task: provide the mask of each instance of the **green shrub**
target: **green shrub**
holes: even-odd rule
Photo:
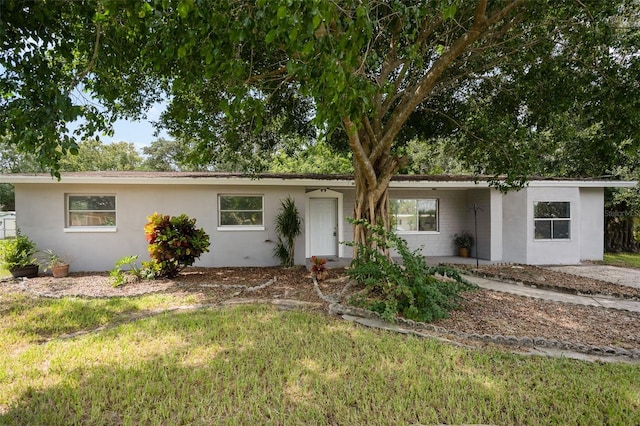
[[[3,269],[11,270],[25,267],[37,263],[35,255],[37,249],[35,243],[25,235],[18,233],[15,238],[7,240],[4,244],[0,245],[0,258]]]
[[[145,227],[146,238],[149,244],[148,251],[153,261],[157,264],[158,276],[165,276],[171,278],[176,277],[183,268],[192,265],[204,252],[208,252],[210,244],[208,235],[201,229],[195,227],[196,219],[191,219],[185,214],[172,217],[155,213],[148,217],[148,222]]]
[[[142,267],[138,267],[136,263],[139,255],[134,255],[132,256],[126,256],[119,259],[115,262],[115,267],[110,272],[111,280],[113,287],[118,287],[131,281],[138,281],[144,279],[153,279],[160,275],[160,265],[152,261],[145,261],[141,262]],[[128,269],[123,269],[123,267],[128,267]]]
[[[462,298],[459,293],[476,287],[462,278],[456,270],[444,266],[432,267],[428,266],[420,250],[411,251],[408,247],[407,242],[392,232],[386,232],[382,226],[374,226],[363,220],[353,222],[364,225],[370,232],[367,244],[358,246],[357,254],[346,273],[352,278],[365,286],[365,291],[352,298],[352,303],[379,313],[386,320],[393,321],[395,316],[400,315],[406,318],[426,322],[448,317],[448,312],[457,307]],[[394,262],[384,253],[384,249],[395,249],[402,260],[401,263]]]

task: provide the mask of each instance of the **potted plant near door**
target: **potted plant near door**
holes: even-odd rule
[[[67,277],[69,273],[69,263],[50,249],[48,249],[43,252],[46,259],[45,263],[46,265],[46,269],[51,271],[54,278],[60,278]]]
[[[474,239],[472,235],[467,231],[462,231],[461,233],[455,234],[454,239],[454,243],[458,249],[458,255],[461,257],[469,257],[469,250],[473,247],[474,243]]]
[[[0,257],[3,268],[8,270],[14,278],[24,277],[31,278],[38,276],[39,265],[35,256],[36,250],[36,244],[26,236],[18,232],[15,238],[9,240],[4,244],[0,246]]]

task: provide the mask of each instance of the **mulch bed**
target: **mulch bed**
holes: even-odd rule
[[[230,300],[245,299],[259,300],[290,299],[318,304],[324,311],[329,304],[318,297],[309,272],[302,268],[285,269],[278,267],[252,268],[235,268],[188,268],[176,278],[129,283],[114,289],[107,273],[75,273],[66,278],[46,276],[25,280],[5,280],[0,283],[0,292],[21,292],[48,297],[130,297],[153,293],[159,293],[195,296],[198,304],[221,304]],[[438,321],[434,324],[451,330],[467,333],[553,339],[598,346],[609,346],[640,349],[640,314],[594,307],[578,306],[545,301],[480,289],[464,293],[464,301],[459,310],[452,312],[450,318]],[[639,296],[637,289],[628,289],[622,286],[535,267],[488,266],[475,269],[473,273],[541,287],[556,287],[562,290],[582,293],[621,294],[634,298]],[[343,269],[330,269],[327,279],[320,281],[319,286],[324,295],[339,294],[347,282]]]

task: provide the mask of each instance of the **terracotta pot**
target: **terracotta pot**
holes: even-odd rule
[[[67,264],[63,264],[51,267],[51,271],[53,275],[54,278],[58,278],[67,277],[69,274],[69,265]]]
[[[26,277],[27,278],[33,278],[38,276],[39,267],[36,263],[31,265],[29,265],[19,268],[11,269],[10,272],[14,278]]]
[[[459,256],[465,258],[469,256],[469,249],[467,248],[462,247],[460,248],[459,249]]]

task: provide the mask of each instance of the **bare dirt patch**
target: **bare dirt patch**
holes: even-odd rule
[[[609,346],[640,349],[640,314],[594,307],[577,306],[531,299],[487,290],[465,292],[463,305],[447,319],[438,321],[436,325],[452,330],[469,333],[552,339],[603,347]],[[0,283],[0,291],[19,291],[47,297],[129,297],[151,293],[160,293],[195,296],[199,303],[215,304],[237,299],[247,298],[260,300],[289,299],[315,303],[326,308],[328,303],[317,297],[309,271],[302,268],[188,268],[173,280],[158,280],[130,283],[117,288],[112,287],[107,273],[72,274],[69,278],[54,279],[49,275],[22,281],[8,280]],[[512,267],[485,267],[482,272],[503,279],[519,282],[543,282],[547,288],[557,287],[583,293],[597,290],[602,295],[599,281],[531,267],[513,268]],[[323,295],[340,294],[346,283],[343,269],[330,269],[328,278],[319,283]]]

